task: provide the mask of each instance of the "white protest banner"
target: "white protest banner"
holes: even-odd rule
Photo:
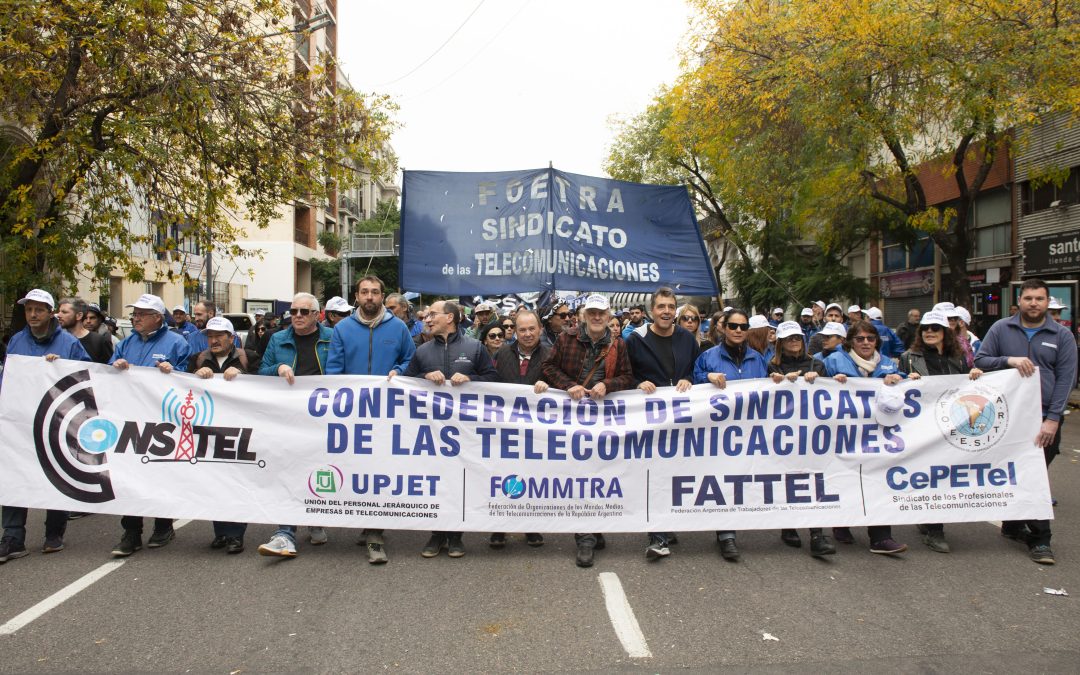
[[[987,374],[975,382],[961,376],[931,377],[894,386],[892,406],[878,406],[879,380],[860,379],[773,384],[770,380],[732,382],[723,390],[703,384],[682,395],[669,388],[647,395],[637,390],[575,403],[561,391],[535,395],[526,386],[474,383],[437,387],[424,380],[354,376],[300,377],[292,387],[277,377],[242,376],[231,382],[137,367],[125,372],[94,364],[10,356],[0,392],[0,500],[3,504],[123,514],[281,524],[507,532],[674,531],[1052,518],[1043,452],[1033,444],[1040,422],[1039,376],[1022,378],[1014,371]]]

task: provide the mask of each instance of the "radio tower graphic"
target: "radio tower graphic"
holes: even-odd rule
[[[182,420],[180,437],[174,459],[178,461],[189,460],[194,457],[194,443],[191,423],[195,415],[195,408],[192,404],[193,392],[189,389],[184,402],[180,407],[178,412]]]

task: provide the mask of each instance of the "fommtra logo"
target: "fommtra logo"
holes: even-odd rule
[[[494,498],[500,495],[516,500],[525,497],[529,499],[603,499],[622,498],[623,494],[618,477],[608,479],[597,477],[524,477],[514,474],[505,476],[492,476],[490,480],[490,497]]]
[[[253,429],[213,426],[215,403],[208,391],[197,397],[192,389],[181,395],[170,389],[161,399],[161,422],[126,421],[119,424],[100,416],[88,371],[76,371],[57,382],[42,399],[35,416],[34,435],[39,463],[51,483],[64,494],[78,501],[97,503],[113,500],[115,496],[108,470],[88,471],[81,467],[96,467],[106,463],[107,454],[123,454],[129,451],[139,456],[141,462],[180,462],[194,464],[209,462],[252,464],[262,468],[267,464],[248,449]]]

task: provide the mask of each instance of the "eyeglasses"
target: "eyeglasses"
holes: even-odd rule
[[[700,322],[700,317],[692,315],[684,315],[679,319],[684,322]]]
[[[862,335],[858,335],[853,337],[853,342],[874,342],[877,340],[877,336]]]
[[[292,316],[300,315],[305,317],[312,314],[317,313],[317,310],[310,309],[306,308],[296,308],[294,307],[289,309],[289,314]]]
[[[503,332],[498,332],[492,331],[487,334],[487,339],[503,339]]]
[[[568,318],[569,314],[569,312],[561,312],[559,313],[553,314],[552,316],[564,319]]]
[[[745,323],[727,322],[725,327],[729,330],[736,331],[747,331],[751,328],[749,323]]]
[[[138,319],[149,318],[156,314],[156,312],[133,312],[130,316],[131,320]]]
[[[945,327],[938,325],[924,325],[920,327],[920,331],[929,332],[943,332]]]

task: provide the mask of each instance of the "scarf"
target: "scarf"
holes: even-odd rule
[[[852,349],[849,355],[864,377],[870,377],[877,367],[881,358],[880,353],[875,351],[872,360],[866,360],[862,358]]]
[[[957,339],[961,347],[964,362],[970,369],[974,364],[974,356],[969,336],[965,334],[963,335],[957,335]]]
[[[362,312],[357,308],[356,317],[361,324],[370,329],[374,329],[381,321],[384,315],[378,312],[374,318],[369,320],[365,318]]]

